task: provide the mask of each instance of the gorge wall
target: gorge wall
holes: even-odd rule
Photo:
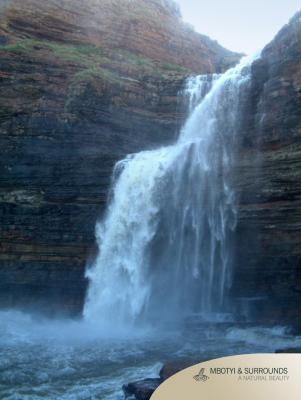
[[[86,288],[84,273],[87,258],[93,253],[95,224],[105,205],[114,163],[129,153],[171,142],[182,118],[181,109],[177,107],[177,93],[182,88],[185,78],[193,73],[207,73],[223,71],[241,57],[226,50],[205,36],[196,33],[182,22],[177,8],[172,1],[158,0],[91,0],[83,2],[79,0],[12,0],[1,3],[0,30],[0,146],[2,150],[0,164],[0,307],[32,307],[52,313],[57,312],[76,313],[81,310]]]
[[[238,188],[239,196],[239,221],[237,231],[237,255],[232,293],[236,298],[244,298],[248,309],[256,319],[278,324],[289,322],[300,326],[301,264],[301,83],[301,11],[279,33],[272,42],[263,50],[261,58],[253,66],[251,96],[245,107],[242,126],[242,146],[235,176],[235,184]]]
[[[0,163],[0,306],[16,306],[33,307],[55,312],[59,309],[69,314],[81,311],[86,285],[84,271],[87,258],[93,255],[95,223],[105,206],[113,165],[127,154],[172,142],[183,117],[181,107],[177,107],[177,94],[188,75],[224,71],[239,59],[240,55],[229,52],[207,37],[196,33],[183,23],[173,2],[156,0],[88,0],[84,7],[80,0],[48,1],[28,0],[12,0],[3,3],[0,20],[0,144],[2,151]],[[244,313],[249,309],[258,320],[274,322],[295,322],[300,320],[301,258],[301,25],[299,12],[264,50],[261,58],[253,66],[250,96],[244,106],[241,127],[241,146],[234,176],[239,200],[239,219],[237,229],[237,250],[231,295],[247,306],[239,311]]]

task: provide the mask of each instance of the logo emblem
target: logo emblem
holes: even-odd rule
[[[194,379],[199,382],[205,382],[210,379],[206,374],[205,376],[205,368],[201,368],[198,374],[194,376]]]

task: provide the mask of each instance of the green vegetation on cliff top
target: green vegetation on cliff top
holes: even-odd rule
[[[118,80],[120,72],[124,74],[123,70],[130,69],[138,75],[142,75],[161,76],[167,74],[181,73],[182,74],[190,74],[191,71],[181,66],[168,63],[157,62],[154,60],[137,55],[123,49],[116,49],[109,51],[94,45],[84,44],[75,44],[61,43],[44,40],[30,39],[22,39],[17,42],[12,44],[0,45],[0,50],[26,56],[33,56],[38,52],[44,52],[47,57],[53,57],[64,63],[70,63],[75,65],[81,72],[76,74],[77,78],[82,80],[86,78],[97,75],[110,80]]]
[[[51,65],[59,63],[64,70],[68,71],[69,76],[68,83],[68,92],[65,104],[65,110],[68,111],[73,100],[89,85],[96,89],[99,93],[105,91],[107,84],[122,87],[126,87],[132,79],[143,81],[144,77],[163,78],[171,77],[178,74],[182,76],[192,73],[187,69],[177,65],[161,62],[140,56],[129,51],[122,49],[107,50],[93,45],[85,44],[78,44],[60,43],[46,40],[28,39],[21,39],[14,43],[0,45],[0,52],[10,53],[29,60],[35,59],[44,60],[45,65]],[[22,92],[27,94],[33,101],[39,98],[41,89],[38,83],[35,96],[33,93],[34,84],[32,84],[33,81],[27,80],[22,87]],[[9,115],[9,109],[4,113]]]

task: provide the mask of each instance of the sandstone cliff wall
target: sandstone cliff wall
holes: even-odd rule
[[[222,71],[241,57],[229,52],[207,38],[192,31],[180,19],[177,9],[168,3],[157,0],[126,1],[90,0],[84,4],[78,0],[51,1],[11,0],[0,11],[0,146],[2,150],[0,162],[0,306],[38,307],[49,312],[60,310],[70,313],[80,312],[86,288],[84,273],[87,258],[93,255],[94,227],[105,206],[113,165],[127,154],[171,142],[183,117],[177,103],[177,94],[189,74]],[[263,51],[262,56],[253,66],[250,96],[244,106],[241,127],[241,147],[233,180],[239,195],[239,217],[236,239],[237,250],[231,294],[239,305],[244,298],[245,312],[262,321],[297,323],[300,318],[301,272],[301,30],[300,13],[294,18]]]
[[[237,247],[238,251],[232,293],[239,298],[245,298],[248,311],[257,319],[282,324],[286,322],[297,324],[300,320],[301,270],[301,29],[300,12],[279,33],[273,41],[263,50],[261,59],[253,65],[251,96],[247,105],[242,126],[243,144],[235,176],[239,194],[239,222],[237,232]]]
[[[185,77],[193,73],[207,73],[222,70],[239,58],[206,37],[195,33],[182,22],[173,3],[159,0],[62,0],[11,0],[1,12],[0,21],[0,146],[1,150],[0,169],[0,305],[42,308],[49,312],[60,310],[68,312],[80,312],[86,288],[84,273],[87,258],[93,251],[95,223],[105,206],[113,165],[128,153],[168,143],[174,139],[181,114],[177,108],[177,93],[182,87]]]

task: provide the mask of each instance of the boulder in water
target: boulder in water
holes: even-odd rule
[[[276,350],[275,353],[282,353],[280,354],[285,353],[292,354],[299,353],[297,354],[301,353],[301,347],[297,348],[285,348]]]
[[[160,371],[160,377],[162,381],[162,382],[168,379],[172,376],[181,371],[192,366],[201,362],[203,362],[206,360],[201,360],[183,359],[179,359],[181,360],[176,360],[168,362],[164,364]]]
[[[150,378],[142,380],[123,385],[123,389],[125,396],[126,399],[130,398],[134,398],[137,400],[149,400],[152,395],[157,388],[158,388],[162,381],[158,378]]]

